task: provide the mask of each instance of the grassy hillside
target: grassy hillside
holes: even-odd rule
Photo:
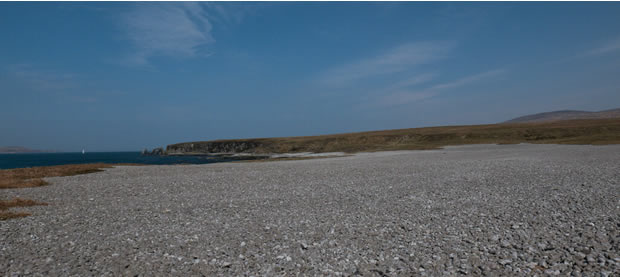
[[[167,146],[168,153],[192,153],[196,154],[217,152],[209,149],[238,149],[232,152],[256,153],[319,152],[351,152],[397,150],[433,149],[448,145],[456,145],[490,143],[508,144],[525,142],[526,143],[588,144],[620,144],[620,119],[594,119],[592,120],[574,120],[551,122],[479,125],[430,127],[341,134],[317,136],[228,140],[180,143]],[[234,147],[240,144],[244,147]]]

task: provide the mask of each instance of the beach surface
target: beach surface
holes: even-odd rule
[[[452,147],[438,150],[361,153],[345,157],[288,161],[193,165],[121,166],[96,173],[66,177],[47,178],[48,187],[0,190],[3,198],[21,197],[45,202],[50,205],[23,208],[34,215],[0,222],[0,273],[6,276],[30,274],[52,276],[88,275],[131,276],[177,275],[181,276],[316,275],[411,275],[450,276],[462,274],[477,275],[563,275],[612,276],[620,271],[620,145],[475,145]]]

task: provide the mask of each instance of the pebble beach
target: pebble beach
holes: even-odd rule
[[[0,274],[6,276],[158,276],[167,275],[190,276],[352,276],[446,276],[469,275],[508,276],[556,275],[567,276],[616,276],[620,271],[620,145],[598,146],[517,144],[513,145],[474,145],[453,147],[437,150],[360,153],[344,157],[287,161],[226,163],[195,165],[120,166],[96,173],[66,177],[47,178],[48,187],[0,190],[4,198],[21,197],[45,202],[50,205],[22,208],[32,216],[0,222]]]

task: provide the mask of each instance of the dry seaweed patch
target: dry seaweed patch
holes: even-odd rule
[[[96,163],[94,164],[77,164],[67,165],[49,166],[25,168],[10,169],[0,170],[0,189],[19,188],[35,187],[47,185],[48,183],[40,178],[49,177],[53,177],[70,176],[98,172],[102,171],[102,168],[111,168],[113,165],[101,163]]]
[[[25,217],[31,215],[30,213],[22,212],[16,212],[4,211],[0,211],[0,220],[6,220],[10,219],[17,218]]]
[[[29,199],[15,198],[11,200],[0,200],[0,220],[4,220],[23,217],[31,215],[30,213],[22,212],[13,212],[9,211],[10,208],[19,207],[27,207],[41,205],[47,205],[47,203],[40,202]]]
[[[15,198],[11,200],[0,200],[0,210],[6,210],[10,208],[17,207],[25,207],[41,205],[47,205],[46,203],[35,201],[30,199],[26,199],[15,197],[17,198]]]

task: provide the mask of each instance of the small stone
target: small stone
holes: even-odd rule
[[[511,245],[511,243],[507,241],[502,241],[501,243],[501,247],[504,248],[509,248]]]
[[[558,270],[547,269],[546,271],[545,269],[545,274],[552,275],[559,275],[560,273],[560,271]]]
[[[504,260],[500,260],[499,263],[500,264],[505,266],[506,265],[512,263],[512,260],[508,259],[502,259]]]

